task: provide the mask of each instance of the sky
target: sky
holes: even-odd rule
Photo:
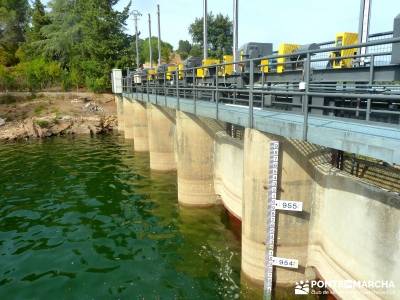
[[[336,32],[357,32],[360,6],[360,0],[338,0],[332,1],[322,0],[239,0],[239,46],[247,42],[272,42],[275,49],[282,42],[301,44],[334,40]],[[193,22],[196,17],[202,17],[202,8],[203,0],[132,0],[132,8],[140,11],[143,15],[139,21],[138,26],[142,38],[148,37],[148,12],[152,16],[152,35],[157,36],[157,4],[160,4],[161,18],[161,40],[171,43],[176,50],[179,40],[191,40],[188,30],[189,25]],[[393,20],[400,12],[400,0],[372,0],[371,33],[393,30]],[[233,0],[208,0],[208,10],[215,14],[220,13],[227,15],[232,19],[233,9]],[[133,16],[127,22],[127,33],[134,34]],[[121,0],[116,6],[117,10],[122,10],[130,0]]]

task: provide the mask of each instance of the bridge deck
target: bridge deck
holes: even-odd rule
[[[372,122],[366,123],[351,119],[340,119],[324,116],[319,116],[309,115],[308,120],[307,141],[319,145],[379,159],[391,163],[400,164],[400,126],[396,125],[387,125],[377,124]],[[175,109],[194,114],[198,116],[206,117],[246,127],[251,126],[249,120],[249,107],[243,106],[220,103],[199,100],[185,99],[169,96],[140,93],[124,93],[123,96],[130,99],[151,103],[166,107]],[[290,138],[302,140],[303,136],[304,116],[300,114],[277,111],[269,109],[260,109],[254,108],[252,127],[260,131],[274,134]]]

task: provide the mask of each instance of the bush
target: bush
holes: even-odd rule
[[[4,91],[6,91],[12,89],[15,84],[15,79],[12,74],[10,69],[2,65],[0,65],[0,89]]]
[[[35,122],[39,127],[44,128],[48,128],[49,126],[49,122],[46,120],[35,120]]]

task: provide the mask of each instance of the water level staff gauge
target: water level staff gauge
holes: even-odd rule
[[[295,211],[302,211],[303,207],[303,203],[298,201],[282,200],[277,200],[279,171],[279,141],[270,141],[270,148],[269,170],[268,179],[268,202],[266,214],[266,244],[267,246],[265,254],[265,268],[264,291],[264,300],[271,300],[272,298],[273,276],[274,266],[296,269],[298,268],[298,260],[294,259],[277,257],[274,256],[275,237],[276,227],[276,210]]]

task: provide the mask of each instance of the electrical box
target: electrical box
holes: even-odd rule
[[[330,57],[335,59],[331,61],[332,67],[337,69],[342,68],[352,68],[354,59],[350,58],[340,59],[342,57],[346,57],[350,56],[357,55],[357,48],[352,48],[350,49],[345,49],[331,52]],[[355,33],[344,32],[336,34],[335,47],[347,46],[354,45],[358,44],[358,35],[359,34]]]
[[[112,72],[112,92],[115,94],[122,94],[123,90],[122,85],[122,70],[120,69],[113,69]]]

